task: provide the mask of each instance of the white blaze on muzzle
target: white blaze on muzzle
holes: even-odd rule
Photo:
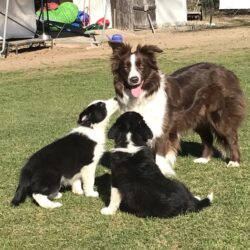
[[[128,77],[128,82],[131,86],[140,84],[141,80],[141,75],[139,71],[137,70],[136,63],[136,58],[135,54],[133,54],[130,56],[130,60],[131,66],[130,71]],[[138,79],[136,83],[135,78],[137,78]]]
[[[137,55],[133,54],[130,56],[130,60],[131,66],[130,71],[128,77],[128,82],[131,87],[136,86],[136,87],[131,89],[131,93],[134,97],[138,97],[141,93],[141,91],[142,81],[140,72],[137,70],[136,63],[136,56]]]

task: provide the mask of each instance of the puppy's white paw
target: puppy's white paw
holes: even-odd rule
[[[49,209],[58,208],[56,207],[60,207],[63,205],[59,202],[54,202],[49,199],[48,198],[46,195],[38,194],[40,193],[36,194],[33,193],[32,196],[34,199],[38,204],[39,205],[44,208]]]
[[[211,204],[212,203],[214,196],[213,192],[211,193],[206,197],[210,200]]]
[[[56,196],[55,195],[54,199],[60,199],[62,197],[62,193],[58,192]]]
[[[211,160],[209,158],[205,158],[201,157],[202,158],[198,158],[193,161],[195,163],[206,164]]]
[[[199,196],[194,196],[196,199],[200,201],[201,199],[201,197]]]
[[[235,161],[229,161],[229,164],[228,162],[227,167],[240,167],[240,166],[239,162]]]
[[[52,208],[50,209],[61,207],[62,205],[62,203],[58,202],[52,202],[51,206],[47,208]]]
[[[85,195],[87,197],[99,197],[99,193],[96,191],[92,191],[90,192],[86,192]]]
[[[111,215],[115,214],[115,211],[112,209],[108,207],[105,207],[101,209],[101,214],[104,215]]]
[[[76,189],[78,190],[72,189],[72,192],[75,194],[79,195],[83,195],[84,193],[84,191],[82,190]]]

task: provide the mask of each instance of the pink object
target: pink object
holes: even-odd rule
[[[142,91],[141,86],[143,85],[141,84],[135,88],[131,89],[131,93],[134,97],[138,98],[136,97],[139,97]]]

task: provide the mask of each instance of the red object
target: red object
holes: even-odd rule
[[[103,16],[103,18],[100,18],[96,23],[101,26],[104,26],[104,19],[105,21],[105,25],[106,29],[110,24],[110,22],[107,18],[106,20]]]
[[[56,3],[50,2],[52,3],[48,3],[48,8],[49,10],[53,10],[57,9],[59,5]]]

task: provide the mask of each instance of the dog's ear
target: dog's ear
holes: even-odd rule
[[[144,141],[146,141],[153,138],[153,134],[151,130],[147,125],[141,132],[142,132],[142,134]]]
[[[112,49],[113,53],[113,55],[119,55],[121,56],[131,52],[132,47],[128,44],[122,43],[124,42],[120,43],[108,41],[109,45]]]
[[[164,51],[158,47],[154,45],[143,45],[145,46],[138,45],[136,51],[137,51],[144,54],[153,55],[155,53],[160,53]]]
[[[141,119],[139,122],[139,130],[138,130],[142,137],[144,141],[146,141],[153,138],[153,134],[151,130],[148,126],[144,120],[145,119]]]
[[[81,113],[79,116],[78,122],[77,123],[82,126],[90,127],[91,123],[90,114],[85,115]]]
[[[116,122],[109,130],[108,133],[108,139],[115,139],[116,135],[117,135],[118,129]]]
[[[145,46],[138,45],[136,51],[136,52],[140,53],[148,58],[148,60],[147,60],[150,67],[155,70],[158,70],[158,68],[155,53],[161,53],[162,51],[161,49],[156,46],[152,45],[143,45]]]
[[[111,47],[113,52],[116,50],[117,50],[123,46],[124,46],[124,43],[122,42],[116,42],[108,41],[109,46]]]

